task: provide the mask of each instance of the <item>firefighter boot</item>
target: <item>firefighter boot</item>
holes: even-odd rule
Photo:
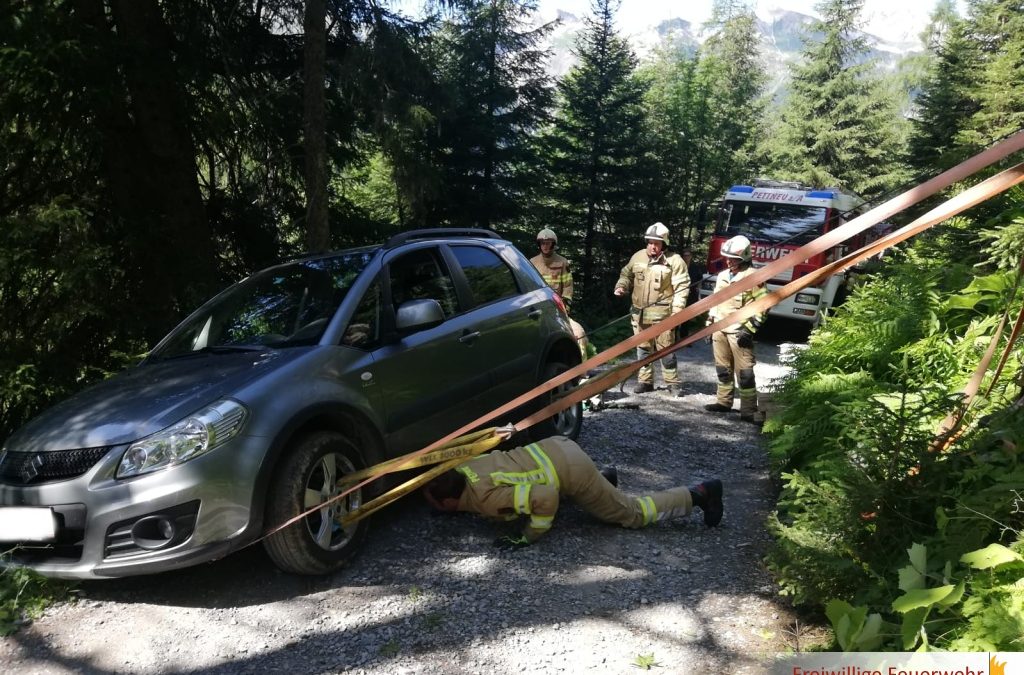
[[[709,527],[717,526],[720,522],[723,514],[723,487],[721,481],[717,479],[705,481],[689,489],[694,506],[701,508],[705,525]]]

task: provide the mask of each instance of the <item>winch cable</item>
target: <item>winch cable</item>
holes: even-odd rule
[[[741,293],[748,291],[807,259],[827,250],[939,191],[1024,148],[1024,131],[1018,133],[806,244],[718,292],[712,294],[539,385],[419,450],[403,456],[401,465],[449,445],[460,436],[505,415],[602,364],[678,326]],[[771,292],[682,340],[639,361],[627,363],[613,370],[611,375],[586,382],[515,424],[514,431],[520,431],[625,379],[642,366],[734,323],[742,321],[810,285],[910,237],[1024,180],[1024,163],[994,176],[964,191],[911,223],[859,250]],[[326,507],[378,479],[383,474],[375,471],[354,485],[267,532],[264,537]],[[608,385],[599,389],[598,384]]]

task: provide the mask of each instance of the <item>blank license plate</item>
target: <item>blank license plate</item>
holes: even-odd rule
[[[56,534],[55,520],[52,510],[48,508],[28,507],[0,507],[0,541],[49,541],[54,539]]]

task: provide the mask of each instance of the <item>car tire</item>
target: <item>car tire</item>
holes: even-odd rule
[[[535,442],[551,436],[564,436],[572,440],[577,440],[581,430],[583,417],[583,409],[582,402],[578,402],[565,410],[535,425],[529,429],[529,437]],[[564,363],[552,361],[546,364],[538,384],[542,384],[550,379],[567,371],[571,368]],[[554,398],[575,386],[575,381],[570,381],[559,386],[541,398],[542,403],[537,408],[548,405]]]
[[[365,467],[365,462],[357,446],[341,434],[333,432],[317,432],[302,437],[295,442],[275,474],[268,501],[267,521],[271,527],[277,526],[342,492],[337,486],[339,477]],[[337,521],[340,517],[361,505],[364,491],[360,489],[271,535],[264,540],[264,547],[275,565],[283,571],[307,575],[327,574],[343,566],[360,548],[368,529],[367,518],[343,529]]]

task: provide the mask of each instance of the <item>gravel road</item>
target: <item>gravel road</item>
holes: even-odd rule
[[[216,563],[164,575],[80,584],[76,601],[61,603],[15,635],[0,639],[0,665],[6,673],[439,673],[626,673],[648,666],[661,673],[761,673],[766,656],[795,647],[794,617],[760,562],[770,540],[763,524],[775,501],[766,455],[757,430],[729,416],[706,414],[702,405],[713,401],[715,382],[709,346],[701,343],[679,351],[681,373],[688,381],[682,398],[670,398],[664,388],[639,396],[612,390],[603,409],[587,413],[580,442],[599,464],[616,464],[622,488],[631,492],[691,484],[716,475],[725,482],[725,515],[720,528],[706,529],[698,511],[686,519],[635,532],[604,525],[564,503],[551,533],[536,545],[513,553],[493,550],[494,526],[468,514],[432,514],[418,497],[405,499],[377,518],[368,548],[348,568],[325,578],[300,578],[275,571],[260,547],[251,547]],[[758,380],[762,385],[780,373],[777,345],[758,343]]]

